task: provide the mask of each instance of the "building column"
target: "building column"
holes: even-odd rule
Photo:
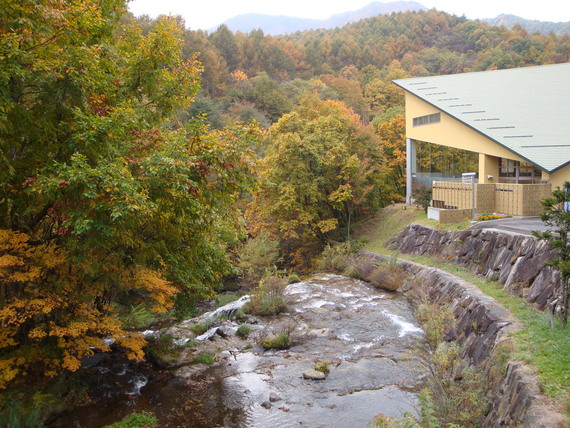
[[[412,204],[413,181],[413,177],[416,173],[416,145],[415,140],[408,138],[406,140],[406,204]]]
[[[499,158],[494,156],[479,153],[479,184],[494,184],[499,182]]]

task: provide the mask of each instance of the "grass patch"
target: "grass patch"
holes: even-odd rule
[[[154,428],[158,427],[158,421],[156,417],[153,413],[143,411],[139,413],[134,413],[126,417],[120,421],[104,427],[105,428]]]
[[[267,338],[261,341],[261,346],[266,350],[270,349],[274,349],[281,350],[289,349],[291,345],[290,335],[286,333],[282,333],[272,338]]]
[[[201,353],[197,355],[196,355],[192,361],[192,364],[203,364],[210,365],[214,364],[215,360],[213,355],[208,353]]]
[[[547,395],[560,402],[565,408],[568,415],[570,415],[570,328],[557,327],[553,329],[549,327],[548,316],[543,312],[526,305],[523,300],[506,292],[500,283],[476,276],[465,268],[451,262],[443,261],[433,257],[421,256],[400,255],[402,258],[426,265],[436,267],[451,273],[473,284],[479,288],[486,294],[494,298],[514,316],[521,323],[522,328],[513,335],[515,346],[512,356],[534,369],[544,391]]]
[[[402,204],[396,204],[396,205],[384,208],[378,212],[375,216],[364,220],[355,225],[354,238],[363,243],[366,250],[384,254],[388,251],[384,246],[387,241],[397,236],[403,228],[412,223],[419,223],[427,226],[449,230],[462,230],[467,229],[470,225],[470,221],[465,221],[457,223],[441,224],[434,220],[428,219],[426,214],[422,209]]]
[[[249,326],[245,325],[240,325],[237,330],[235,335],[243,339],[247,339],[249,337],[250,331],[251,330]]]
[[[549,328],[548,315],[525,304],[523,300],[506,292],[500,283],[479,277],[462,267],[450,262],[442,262],[432,257],[420,257],[416,261],[443,269],[475,285],[488,295],[494,298],[503,306],[510,311],[517,320],[522,324],[523,328],[514,334],[515,344],[514,358],[518,359],[537,371],[537,375],[545,392],[551,397],[561,401],[566,405],[566,409],[570,414],[570,328]]]
[[[323,373],[328,374],[330,370],[329,363],[328,361],[319,361],[315,363],[314,368],[317,371],[319,371]]]
[[[192,324],[190,327],[190,329],[194,335],[199,336],[203,334],[207,331],[208,331],[212,324],[212,322],[209,322],[209,320],[201,322]]]
[[[217,309],[239,299],[241,295],[237,293],[224,293],[222,294],[218,294],[215,299],[214,305],[214,309]]]

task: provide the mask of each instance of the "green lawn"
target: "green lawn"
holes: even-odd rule
[[[443,261],[433,257],[398,254],[400,258],[443,269],[477,286],[484,292],[495,299],[512,313],[524,327],[514,335],[515,349],[512,356],[534,369],[545,393],[563,406],[570,417],[570,327],[553,329],[549,327],[546,314],[527,305],[520,299],[507,293],[499,283],[476,276],[466,269],[449,261]],[[400,206],[393,206],[383,210],[375,217],[359,224],[355,236],[364,243],[364,249],[383,254],[393,254],[385,245],[386,241],[395,236],[408,224],[414,222],[447,229],[463,229],[469,226],[468,222],[439,226],[436,222],[427,219],[423,211],[408,207],[404,209]]]

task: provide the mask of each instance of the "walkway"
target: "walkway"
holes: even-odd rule
[[[470,227],[473,229],[492,229],[514,233],[529,235],[532,235],[532,231],[536,230],[539,231],[545,231],[549,229],[542,221],[539,217],[514,217],[480,222]]]

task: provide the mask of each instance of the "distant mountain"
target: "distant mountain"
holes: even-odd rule
[[[320,28],[327,29],[338,27],[370,17],[397,12],[427,10],[423,5],[413,1],[397,1],[389,3],[374,2],[358,10],[334,15],[327,19],[321,20],[259,14],[245,14],[237,16],[226,21],[223,23],[233,32],[239,31],[246,33],[256,29],[262,29],[265,34],[275,35]]]
[[[534,20],[529,20],[510,14],[501,14],[495,18],[483,20],[491,25],[504,26],[508,28],[513,28],[516,24],[520,24],[527,32],[532,33],[539,32],[543,34],[548,34],[552,31],[555,35],[570,35],[570,22],[550,22]]]

